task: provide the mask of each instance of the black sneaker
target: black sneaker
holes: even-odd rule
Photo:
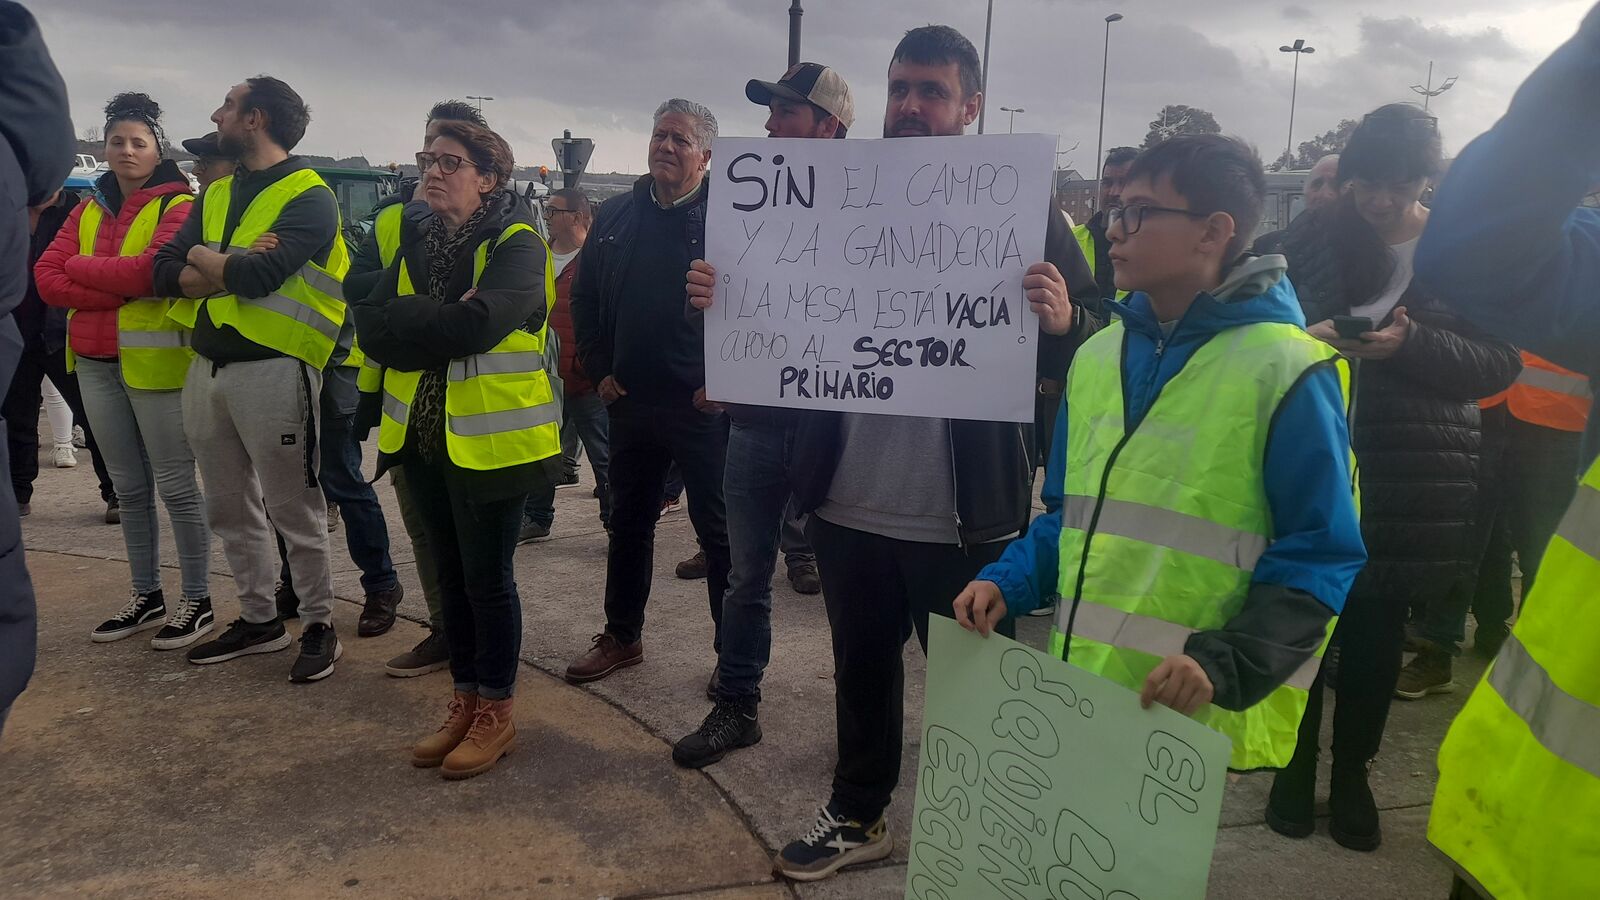
[[[160,627],[166,615],[163,591],[158,589],[146,594],[132,593],[129,600],[119,613],[97,626],[90,635],[93,642],[109,642],[122,639],[144,630]]]
[[[430,630],[429,634],[411,650],[397,656],[387,662],[384,670],[391,676],[404,678],[425,675],[448,667],[449,663],[448,645],[442,632]]]
[[[784,847],[774,864],[774,871],[788,878],[800,881],[817,881],[832,875],[841,868],[886,858],[893,852],[885,818],[881,814],[871,825],[863,826],[858,820],[843,818],[831,806],[821,809],[817,821],[806,835]]]
[[[261,624],[250,623],[240,618],[231,623],[221,636],[189,650],[187,658],[191,663],[203,665],[223,662],[247,655],[275,652],[287,648],[291,640],[281,621],[277,620]]]
[[[557,489],[561,489],[579,486],[580,482],[579,475],[575,472],[570,473],[564,473],[561,477],[556,480],[554,487]]]
[[[280,580],[275,586],[274,597],[279,619],[285,621],[299,618],[298,606],[300,601],[291,584]]]
[[[312,623],[305,628],[300,639],[301,651],[291,669],[290,681],[296,683],[307,683],[320,680],[332,674],[335,662],[342,656],[342,648],[332,626],[324,623]]]
[[[520,528],[517,542],[519,545],[547,540],[550,535],[551,528],[549,524],[540,523],[524,518]]]
[[[756,714],[757,705],[753,697],[737,701],[718,700],[697,731],[679,740],[674,746],[672,755],[675,763],[685,768],[700,768],[719,761],[731,751],[759,743],[763,735]]]
[[[151,642],[152,648],[158,650],[172,650],[187,646],[214,630],[214,616],[209,597],[191,598],[183,595],[161,630],[154,637]]]

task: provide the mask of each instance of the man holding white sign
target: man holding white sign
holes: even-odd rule
[[[1048,204],[1050,149],[1046,141],[1036,198],[1019,193],[1024,169],[991,161],[979,179],[979,167],[914,169],[895,184],[895,207],[924,209],[920,233],[894,233],[886,221],[867,238],[850,230],[889,214],[892,155],[883,155],[876,198],[872,171],[851,172],[843,253],[855,281],[808,290],[792,270],[812,265],[833,233],[808,256],[813,229],[801,229],[771,268],[785,305],[798,280],[799,304],[780,309],[776,294],[762,310],[759,286],[746,309],[717,306],[746,302],[745,285],[730,281],[739,254],[716,269],[698,265],[690,275],[691,302],[708,313],[708,391],[714,399],[801,407],[789,475],[800,511],[813,513],[808,531],[816,550],[833,637],[839,753],[831,799],[808,834],[785,847],[775,865],[780,873],[799,880],[823,879],[842,867],[883,858],[892,850],[883,815],[899,776],[904,718],[902,648],[913,629],[924,642],[929,612],[951,615],[948,600],[1027,523],[1032,469],[1033,395],[1039,374],[1062,377],[1074,347],[1100,325],[1095,284],[1065,222]],[[1028,156],[1036,136],[952,142],[977,116],[982,103],[977,52],[966,38],[944,25],[908,31],[890,62],[884,137],[934,137],[895,154],[961,157],[969,146]],[[804,168],[787,172],[775,153],[755,168],[748,159],[732,176],[762,178],[779,206],[812,187]],[[766,347],[749,333],[783,336],[804,326],[819,338],[815,346]],[[843,317],[853,289],[859,334],[843,347],[826,335]],[[878,275],[896,265],[909,274],[903,296],[879,293]],[[748,323],[724,360],[716,329],[729,319]],[[986,266],[982,291],[940,289]],[[756,184],[736,182],[720,195],[750,205]],[[783,145],[790,153],[839,152],[799,142]],[[708,214],[708,249],[719,216],[732,213],[718,206]],[[1015,202],[1015,223],[993,212]],[[798,200],[788,213],[798,222],[808,211]],[[750,229],[777,229],[779,222],[746,222]]]

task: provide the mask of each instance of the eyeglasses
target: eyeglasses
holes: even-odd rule
[[[1199,213],[1191,210],[1156,206],[1144,204],[1107,207],[1105,211],[1107,228],[1115,227],[1120,221],[1126,235],[1136,234],[1140,229],[1146,215],[1150,213],[1168,213],[1179,214],[1198,219],[1205,219],[1209,214]]]
[[[483,168],[472,161],[453,154],[437,154],[429,152],[417,152],[415,159],[420,173],[427,173],[436,163],[440,168],[442,174],[449,176],[455,174],[463,164],[470,165],[481,170]]]
[[[559,214],[574,214],[578,211],[548,206],[544,206],[543,216],[547,221]]]

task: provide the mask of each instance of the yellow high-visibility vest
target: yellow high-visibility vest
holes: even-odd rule
[[[1274,540],[1272,518],[1265,487],[1265,450],[1275,411],[1307,371],[1322,364],[1336,367],[1347,407],[1351,391],[1349,367],[1332,348],[1292,324],[1260,323],[1231,328],[1209,339],[1164,386],[1146,415],[1130,433],[1124,419],[1122,368],[1125,327],[1120,320],[1082,344],[1067,377],[1067,468],[1063,493],[1057,620],[1051,636],[1051,653],[1136,691],[1164,657],[1181,653],[1190,634],[1220,628],[1242,610],[1256,563]],[[1208,704],[1193,716],[1234,742],[1229,767],[1241,770],[1284,766],[1292,756],[1309,689],[1320,665],[1320,650],[1265,700],[1246,710],[1230,711]]]
[[[170,315],[192,329],[202,303],[216,326],[230,325],[249,340],[322,369],[331,357],[347,313],[341,284],[350,262],[338,221],[326,266],[310,260],[273,292],[262,298],[243,298],[230,294],[174,303]],[[245,254],[258,236],[271,230],[287,205],[307,190],[331,190],[315,170],[303,169],[287,175],[258,194],[244,211],[225,248],[222,243],[232,197],[233,176],[226,176],[209,185],[202,208],[204,241],[210,249],[231,254]]]
[[[123,380],[129,387],[142,390],[165,391],[181,389],[193,354],[189,344],[189,329],[167,316],[174,300],[150,297],[129,300],[117,312],[118,360]],[[124,257],[138,256],[147,250],[166,211],[177,205],[192,202],[194,198],[186,192],[148,201],[133,220],[117,253]],[[92,198],[85,200],[78,227],[79,253],[86,256],[94,256],[99,229],[107,217],[100,204]],[[75,369],[75,356],[68,350],[69,371]]]
[[[398,252],[404,204],[395,203],[381,209],[375,218],[374,231],[377,240],[382,267],[386,269],[392,265]],[[375,361],[364,355],[360,363],[361,367],[357,377],[357,388],[362,393],[376,393],[381,389],[384,369]]]
[[[546,247],[545,261],[546,321],[536,334],[517,328],[489,351],[449,362],[445,392],[445,447],[451,461],[462,468],[478,470],[500,469],[548,458],[560,452],[560,405],[544,368],[549,312],[555,297],[554,259]],[[382,414],[378,445],[384,453],[396,454],[404,448],[410,411],[422,372],[384,369],[382,379]],[[542,237],[527,223],[513,223],[496,238],[484,241],[474,251],[473,285],[477,283],[488,262],[491,243],[497,247],[519,232],[528,231],[543,243]],[[415,292],[404,259],[400,259],[398,290],[402,295]]]

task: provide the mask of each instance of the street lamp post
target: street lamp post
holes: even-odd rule
[[[790,68],[798,64],[800,59],[801,23],[803,12],[800,0],[793,0],[789,12],[789,33],[788,64]]]
[[[1119,13],[1114,13],[1105,17],[1105,37],[1103,59],[1102,82],[1096,156],[1096,183],[1100,180],[1103,164],[1103,136],[1109,52],[1109,34],[1111,24],[1125,18]]]
[[[1014,133],[1014,122],[1016,114],[1025,112],[1024,108],[1018,108],[1000,107],[1000,111],[1010,113],[1010,120],[1008,126],[1008,134]]]
[[[466,99],[476,101],[476,107],[480,113],[482,110],[482,103],[485,101],[493,101],[495,98],[491,96],[485,96],[467,95]]]
[[[984,133],[985,114],[987,106],[987,78],[989,70],[989,59],[990,41],[992,26],[993,0],[988,0],[985,26],[980,91],[983,96],[984,102],[980,107],[977,130],[980,135]]]
[[[1434,62],[1430,59],[1426,85],[1413,85],[1410,89],[1424,97],[1424,111],[1428,110],[1431,99],[1438,96],[1451,89],[1458,80],[1458,76],[1449,76],[1436,90],[1432,85],[1432,78]]]
[[[1293,145],[1292,141],[1295,109],[1297,98],[1298,67],[1301,56],[1314,53],[1314,48],[1307,45],[1304,39],[1296,39],[1293,44],[1280,47],[1280,52],[1291,53],[1295,54],[1294,72],[1292,84],[1288,139],[1287,138],[1284,168],[1288,168],[1292,165],[1293,155]]]

